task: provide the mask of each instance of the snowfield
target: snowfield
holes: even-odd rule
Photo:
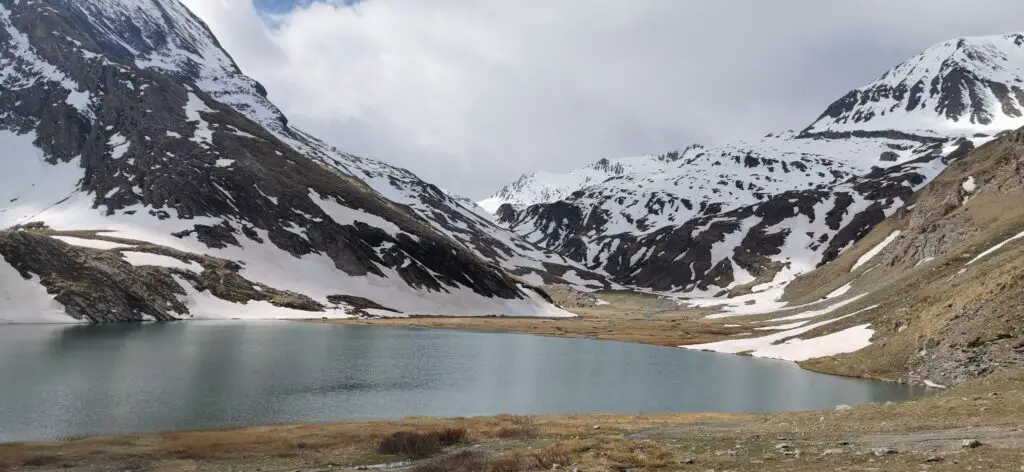
[[[809,359],[853,352],[869,346],[873,330],[868,329],[868,325],[860,325],[816,338],[800,339],[797,336],[815,329],[873,309],[878,307],[874,306],[847,315],[802,326],[765,336],[722,341],[713,343],[682,346],[682,348],[734,354],[749,353],[755,357],[771,358],[797,362]],[[779,321],[794,317],[775,319]]]
[[[866,264],[879,254],[890,244],[898,238],[901,232],[897,230],[888,235],[884,240],[860,257],[851,268],[850,272],[853,272]]]

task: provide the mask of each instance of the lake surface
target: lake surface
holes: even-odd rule
[[[401,417],[409,415],[452,416],[580,412],[769,412],[829,408],[845,404],[904,400],[924,393],[911,387],[816,374],[784,362],[614,342],[438,330],[340,326],[288,322],[242,323],[185,322],[160,324],[126,324],[107,326],[0,326],[0,442],[75,437],[84,435],[214,428],[262,424]]]

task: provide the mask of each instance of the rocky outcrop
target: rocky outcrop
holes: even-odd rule
[[[70,245],[50,236],[45,228],[32,230],[18,229],[0,232],[0,259],[14,267],[26,280],[37,276],[50,295],[63,306],[70,317],[92,323],[106,323],[124,321],[170,321],[194,317],[183,283],[200,292],[207,292],[220,299],[236,303],[265,302],[278,307],[307,312],[311,318],[326,310],[325,306],[303,295],[279,290],[250,281],[239,275],[240,266],[233,262],[134,241],[135,245],[125,246],[132,251],[168,257],[202,267],[200,272],[189,270],[151,265],[136,266],[124,259],[120,249],[97,249]],[[106,238],[99,241],[127,243],[131,241]]]

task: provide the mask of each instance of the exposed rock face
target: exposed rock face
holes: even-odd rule
[[[597,287],[606,286],[602,276],[540,249],[503,230],[450,195],[402,170],[339,152],[290,126],[257,83],[242,74],[203,24],[176,0],[66,0],[48,3],[1,0],[0,57],[4,87],[0,89],[0,143],[13,151],[0,165],[1,228],[40,220],[56,231],[112,230],[118,235],[195,256],[235,261],[240,273],[275,290],[300,292],[311,302],[299,304],[318,311],[330,303],[325,296],[337,294],[363,298],[404,311],[444,312],[446,300],[466,314],[528,314],[545,312],[550,306],[505,271],[540,280],[575,269],[576,280],[592,279]],[[186,293],[166,271],[144,267],[132,269],[108,254],[89,264],[80,261],[96,252],[22,232],[8,233],[3,257],[14,267],[63,287],[57,297],[73,317],[102,321],[193,316],[188,305],[174,298]],[[74,271],[80,271],[83,286],[104,288],[94,294],[68,289]],[[143,282],[133,285],[121,282],[139,276]]]
[[[125,248],[135,252],[140,251],[179,260],[202,268],[200,272],[152,265],[136,266],[124,259],[121,250],[77,247],[35,231],[17,229],[10,231],[0,231],[0,258],[9,263],[26,279],[38,276],[41,283],[72,318],[93,323],[105,323],[123,321],[170,321],[192,317],[183,283],[199,291],[206,291],[221,299],[235,303],[266,302],[274,306],[307,313],[309,317],[319,316],[329,308],[306,296],[259,285],[238,275],[241,266],[233,262],[144,244]]]
[[[186,294],[181,286],[162,268],[136,268],[116,255],[93,249],[77,248],[54,239],[22,231],[0,232],[0,254],[27,279],[34,275],[38,275],[57,301],[65,306],[68,315],[76,319],[102,322],[153,319],[158,320],[175,320],[188,309],[178,299]]]

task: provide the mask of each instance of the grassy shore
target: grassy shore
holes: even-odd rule
[[[931,397],[905,403],[864,405],[847,410],[752,416],[718,414],[519,416],[438,419],[432,418],[407,418],[400,421],[257,427],[233,430],[102,437],[56,442],[0,445],[0,470],[37,471],[300,471],[357,470],[368,465],[410,461],[395,470],[430,471],[494,471],[551,470],[555,463],[565,469],[587,471],[658,470],[811,471],[854,470],[905,471],[1021,470],[1024,463],[1024,373],[1017,372],[992,376]],[[428,450],[426,457],[386,453],[379,448],[381,441],[397,433],[428,433],[462,429],[456,444]]]
[[[567,308],[580,316],[576,318],[548,319],[532,317],[461,317],[425,316],[405,318],[327,320],[322,322],[351,325],[432,328],[437,329],[458,329],[491,332],[504,332],[551,336],[611,340],[665,346],[711,342],[727,337],[751,332],[751,328],[716,321],[703,319],[710,311],[678,305],[672,301],[650,295],[631,292],[606,292],[599,295],[608,304],[590,307]]]

